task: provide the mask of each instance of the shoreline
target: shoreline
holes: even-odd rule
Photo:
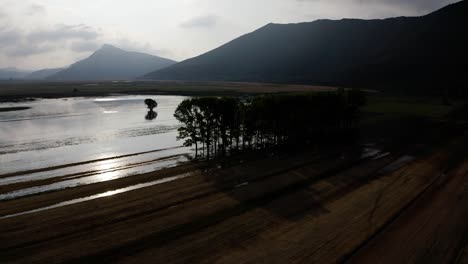
[[[265,157],[265,152],[259,153],[247,153],[243,155],[239,155],[225,160],[214,160],[198,162],[188,162],[180,164],[174,167],[165,168],[151,172],[131,176],[97,183],[59,190],[31,195],[26,196],[15,199],[0,201],[3,206],[0,209],[0,216],[4,216],[19,213],[26,211],[37,209],[37,207],[46,207],[63,200],[72,200],[91,196],[95,194],[109,192],[119,189],[143,183],[177,176],[178,175],[189,173],[200,176],[206,173],[210,174],[228,168],[238,166],[247,166],[259,160],[266,162]],[[285,160],[292,163],[297,162],[294,158],[289,157]],[[25,185],[33,185],[39,182],[26,182]],[[9,185],[0,187],[0,190],[10,187]],[[284,166],[290,166],[283,163],[281,164]]]
[[[3,112],[7,112],[22,111],[27,110],[32,108],[30,107],[0,107],[0,113]]]
[[[307,85],[287,84],[251,83],[227,82],[175,82],[163,81],[145,82],[141,81],[127,82],[94,82],[0,82],[0,103],[13,102],[25,102],[34,100],[34,98],[49,99],[54,99],[70,97],[92,97],[109,96],[113,94],[134,95],[163,95],[186,96],[245,96],[270,93],[312,92],[323,91],[333,91],[337,89],[336,87],[319,86]]]

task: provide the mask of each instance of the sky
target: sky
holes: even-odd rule
[[[313,21],[317,19],[333,19],[350,18],[379,19],[398,16],[421,16],[458,0],[131,0],[0,0],[0,68],[15,67],[20,69],[35,70],[47,68],[65,67],[88,56],[105,44],[110,44],[126,50],[143,52],[180,61],[202,54],[244,34],[255,30],[269,23],[292,23]]]

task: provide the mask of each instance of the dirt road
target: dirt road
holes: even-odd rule
[[[468,160],[462,165],[439,178],[421,197],[418,201],[402,213],[394,222],[357,252],[356,256],[351,259],[350,263],[453,263],[463,252],[463,245],[467,242],[468,234]]]

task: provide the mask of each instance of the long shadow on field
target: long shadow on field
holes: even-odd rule
[[[253,209],[260,208],[268,211],[277,216],[293,221],[297,220],[307,215],[318,215],[329,212],[323,205],[322,191],[309,188],[308,185],[317,180],[324,178],[354,165],[359,162],[361,154],[359,150],[353,149],[335,149],[327,153],[315,154],[309,152],[265,158],[255,162],[247,163],[206,174],[206,180],[214,182],[218,190],[237,202],[236,214],[240,211],[246,212]],[[344,186],[349,183],[332,182],[331,184]]]

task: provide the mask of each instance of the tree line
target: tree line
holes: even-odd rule
[[[187,99],[180,103],[175,112],[174,117],[183,124],[178,130],[178,140],[184,140],[184,146],[195,147],[195,156],[209,159],[218,155],[224,155],[233,151],[269,148],[273,146],[286,145],[298,145],[311,144],[338,137],[344,137],[356,128],[359,107],[365,104],[366,100],[364,94],[358,90],[353,90],[346,92],[340,90],[335,92],[287,95],[266,95],[243,100],[239,98],[229,97],[204,97]]]

